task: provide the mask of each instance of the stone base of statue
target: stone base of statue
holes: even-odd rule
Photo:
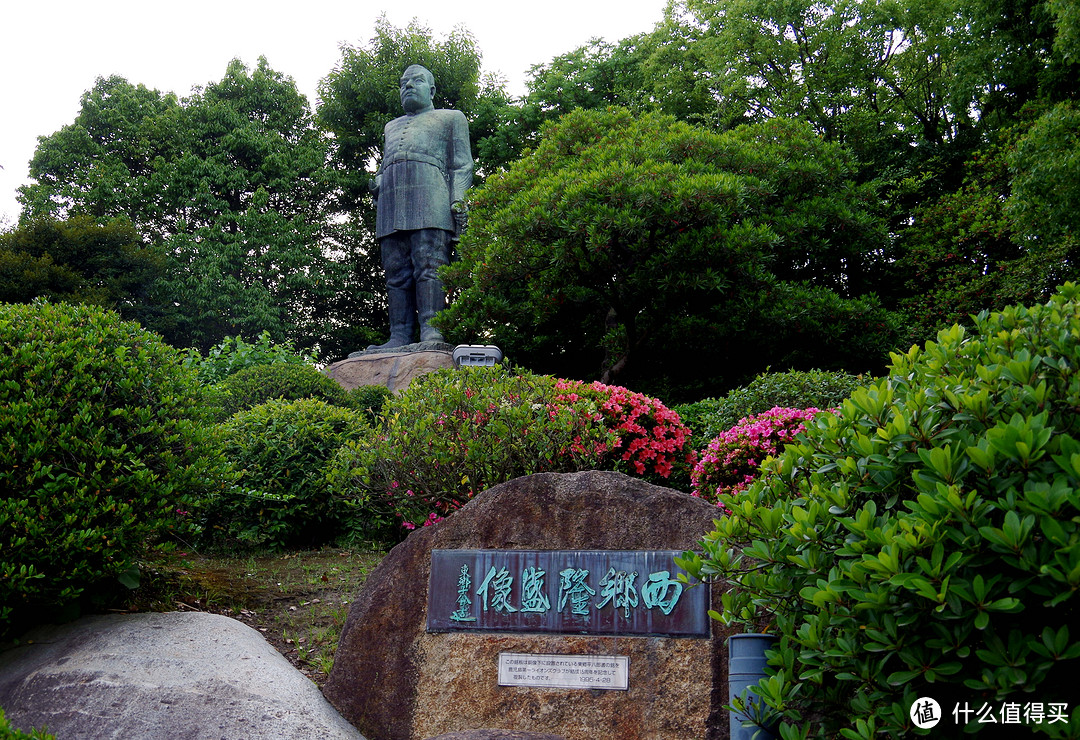
[[[452,352],[455,346],[441,341],[423,341],[390,348],[374,348],[352,352],[348,357],[350,359],[367,356],[374,354],[432,351],[437,351]]]
[[[348,358],[328,366],[324,372],[347,390],[364,385],[382,385],[395,394],[403,391],[415,378],[442,368],[454,368],[453,353],[454,346],[443,342],[419,342],[392,348],[367,350],[351,353]]]

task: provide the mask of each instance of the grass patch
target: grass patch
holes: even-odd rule
[[[325,548],[314,551],[258,554],[242,556],[212,556],[190,553],[177,553],[144,567],[141,582],[122,611],[203,611],[230,616],[256,629],[298,669],[321,687],[327,679],[349,607],[368,575],[386,553],[355,549]]]

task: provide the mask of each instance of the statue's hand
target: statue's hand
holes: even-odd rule
[[[369,179],[368,183],[368,187],[369,191],[373,196],[377,198],[381,184],[381,175],[377,175],[373,178]]]

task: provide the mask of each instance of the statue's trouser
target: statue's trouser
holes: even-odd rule
[[[445,293],[437,274],[438,268],[448,262],[450,233],[440,229],[419,229],[393,232],[380,240],[382,263],[387,280],[391,334],[390,341],[380,347],[395,347],[411,343],[416,325],[420,324],[420,341],[443,341],[442,333],[429,325],[430,319],[445,306]]]

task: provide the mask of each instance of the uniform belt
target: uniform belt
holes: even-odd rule
[[[388,160],[383,163],[384,168],[389,165],[394,163],[406,161],[414,161],[429,164],[444,170],[445,164],[437,158],[423,154],[408,152],[395,152]]]

